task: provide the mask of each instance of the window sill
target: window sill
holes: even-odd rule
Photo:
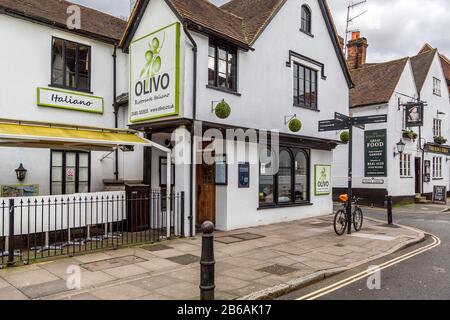
[[[87,94],[95,94],[89,90],[83,90],[70,87],[61,86],[59,85],[49,84],[48,87],[57,89],[66,90],[72,92]]]
[[[206,85],[206,88],[222,92],[230,94],[241,97],[243,95],[241,94],[236,91],[235,91],[228,89],[215,86],[210,85]]]
[[[261,210],[278,209],[288,208],[297,207],[312,206],[315,204],[308,202],[302,202],[304,203],[286,204],[281,204],[275,205],[277,204],[271,205],[260,205],[257,210]]]
[[[440,93],[433,92],[433,94],[437,96],[442,97],[442,94]]]
[[[313,35],[313,34],[306,31],[300,28],[299,30],[301,30],[299,31],[311,37],[312,38],[316,37]]]
[[[322,112],[319,109],[315,108],[316,109],[312,108],[311,108],[295,104],[293,106],[295,107],[304,109],[315,112]]]
[[[414,177],[406,176],[400,176],[401,179],[414,179]]]
[[[442,181],[445,179],[443,178],[433,178],[432,181]]]

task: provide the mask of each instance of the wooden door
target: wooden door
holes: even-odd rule
[[[415,158],[415,192],[416,194],[420,194],[422,193],[421,188],[422,181],[421,166],[421,158]]]
[[[197,226],[201,226],[202,223],[206,221],[212,221],[215,225],[216,219],[216,196],[215,173],[215,166],[213,165],[201,164],[197,166],[197,170],[196,179],[197,183],[196,198],[196,222]]]

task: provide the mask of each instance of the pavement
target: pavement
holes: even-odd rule
[[[416,204],[394,208],[394,221],[399,224],[419,228],[433,236],[428,236],[426,241],[397,253],[383,257],[377,261],[372,261],[369,265],[389,265],[379,273],[379,287],[374,289],[367,286],[367,276],[361,278],[357,281],[348,281],[344,279],[351,279],[360,272],[367,270],[368,264],[330,278],[310,286],[290,293],[279,298],[290,300],[308,296],[315,295],[322,290],[326,290],[326,294],[317,298],[323,300],[418,300],[450,300],[450,286],[448,275],[450,271],[450,257],[448,253],[450,249],[450,213],[447,206],[428,204]],[[384,217],[385,211],[377,209],[364,208],[365,215],[374,218],[380,219]],[[431,245],[430,249],[422,252],[424,245]],[[328,289],[337,283],[341,284],[334,290]],[[440,239],[437,246],[431,246],[436,239]],[[408,255],[408,258],[399,258],[397,257]]]
[[[261,299],[274,298],[335,274],[340,273],[424,240],[425,236],[422,231],[407,227],[388,227],[384,222],[366,219],[363,230],[350,236],[337,237],[333,230],[333,216],[320,217],[228,232],[216,232],[215,250],[216,266],[216,298],[221,300],[242,299]],[[89,254],[31,265],[0,270],[0,300],[27,299],[60,300],[199,300],[201,236],[193,238],[177,239],[160,243]],[[80,272],[81,287],[70,290],[68,285],[78,279],[73,271]]]

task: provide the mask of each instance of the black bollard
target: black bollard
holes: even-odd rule
[[[392,196],[386,196],[387,206],[387,213],[388,225],[392,225],[393,224],[393,220],[392,207],[393,207]]]
[[[215,228],[212,222],[207,221],[202,224],[202,230],[203,234],[202,239],[202,253],[200,265],[201,265],[201,271],[200,296],[200,300],[205,301],[215,300],[215,270],[214,247],[214,235],[213,233]]]

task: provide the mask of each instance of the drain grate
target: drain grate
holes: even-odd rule
[[[282,276],[285,275],[299,271],[298,269],[287,266],[285,266],[276,264],[274,265],[268,266],[258,270],[257,271],[268,273],[274,275]]]
[[[181,265],[185,265],[186,266],[191,264],[200,262],[200,257],[189,254],[185,255],[184,255],[168,258],[166,259]]]
[[[249,233],[241,233],[243,234],[237,234],[232,236],[235,238],[236,238],[247,241],[252,240],[261,239],[266,237],[261,235]]]
[[[151,245],[140,247],[143,249],[152,252],[162,251],[167,250],[173,249],[174,248],[165,245],[159,244],[155,245]]]
[[[224,237],[216,238],[216,240],[215,241],[220,243],[227,244],[231,244],[245,241],[243,239],[237,238],[233,236],[226,236]]]

